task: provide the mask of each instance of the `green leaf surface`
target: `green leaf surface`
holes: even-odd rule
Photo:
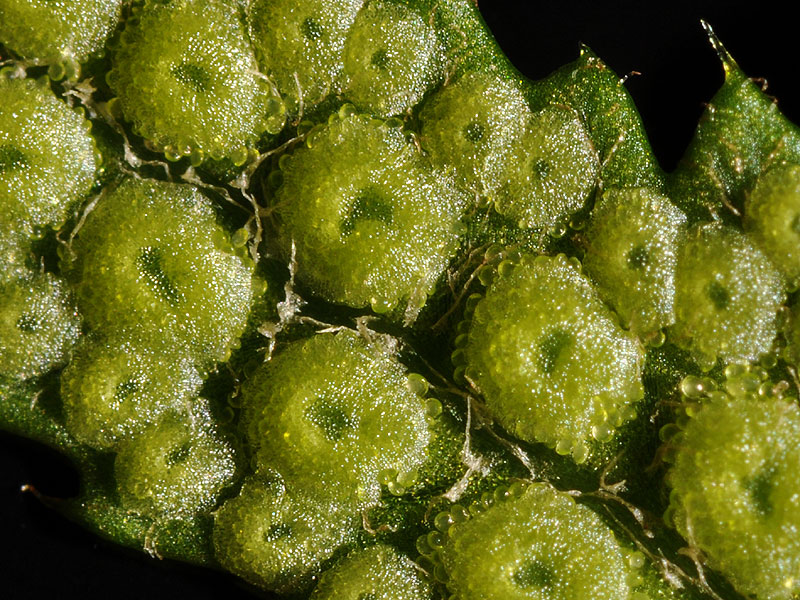
[[[671,176],[669,183],[670,197],[694,221],[721,218],[733,220],[742,213],[747,195],[752,191],[758,177],[771,166],[786,161],[792,163],[800,162],[800,130],[781,113],[776,100],[765,93],[764,83],[751,79],[744,73],[713,32],[708,24],[704,24],[724,69],[725,79],[723,86],[707,105],[694,136],[678,168]]]
[[[779,398],[796,413],[797,297],[769,262],[776,250],[741,222],[750,202],[775,201],[768,218],[793,212],[800,133],[711,36],[727,73],[676,173],[665,175],[655,158],[625,82],[589,49],[541,81],[527,82],[501,53],[471,0],[350,1],[344,15],[322,0],[286,18],[285,29],[267,27],[275,12],[295,10],[284,1],[251,13],[233,0],[177,0],[171,3],[138,2],[125,10],[106,57],[93,54],[85,79],[14,58],[1,77],[39,82],[59,108],[82,107],[105,169],[94,195],[55,220],[58,231],[0,232],[13,268],[0,272],[0,331],[29,335],[37,326],[3,285],[36,268],[75,294],[84,327],[78,337],[76,310],[70,312],[72,336],[52,360],[36,362],[39,339],[0,340],[2,362],[19,356],[33,365],[0,378],[0,429],[55,447],[75,464],[82,484],[77,497],[44,502],[106,539],[156,556],[230,571],[261,589],[299,598],[352,597],[356,600],[515,597],[629,600],[737,600],[749,593],[788,598],[795,579],[762,568],[755,588],[737,574],[732,541],[701,506],[697,540],[685,514],[672,519],[693,497],[694,476],[674,473],[686,433],[697,416],[679,393],[722,405],[719,423],[738,422],[715,395],[731,369],[757,375],[734,380],[767,402]],[[751,469],[740,483],[757,512],[768,513],[794,489],[769,471]],[[239,109],[236,89],[214,83],[216,61],[238,58],[264,98]],[[163,62],[170,92],[157,91],[138,66],[133,40]],[[27,168],[26,157],[14,146],[0,144],[0,176]],[[280,53],[307,52],[319,41],[320,61],[296,72]],[[188,138],[187,129],[227,106],[209,139]],[[795,547],[752,527],[753,547],[767,548],[772,539],[795,560]],[[159,11],[172,14],[181,27],[142,27]],[[736,244],[696,242],[704,230],[725,232]],[[637,277],[653,260],[648,242],[660,251],[653,275]],[[782,455],[781,472],[793,473],[797,452]],[[790,256],[778,267],[788,280],[798,272]],[[211,7],[208,27],[198,25],[198,7]],[[0,224],[21,212],[14,196]],[[728,438],[708,436],[726,457]],[[221,39],[234,57],[210,52]],[[14,48],[0,26],[0,49]],[[703,305],[700,324],[686,317]]]

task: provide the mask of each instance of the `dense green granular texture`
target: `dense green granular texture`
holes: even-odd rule
[[[26,261],[30,255],[30,243],[25,231],[18,231],[18,222],[0,222],[0,254],[4,259],[0,264],[0,281],[7,281],[26,276],[28,272]]]
[[[94,183],[99,160],[94,141],[89,132],[91,124],[80,112],[72,109],[56,97],[47,85],[28,79],[5,79],[0,76],[0,234],[33,236],[36,228],[61,226],[71,206],[88,194]]]
[[[331,557],[335,550],[351,538],[361,523],[361,516],[342,514],[335,505],[330,505],[318,495],[309,495],[286,488],[278,476],[263,473],[247,479],[238,495],[228,501],[216,512],[213,536],[216,558],[223,567],[253,584],[264,588],[286,592],[309,587],[322,562]]]
[[[92,54],[102,49],[106,39],[116,26],[123,0],[93,0],[89,2],[78,0],[0,0],[0,41],[23,58],[53,63],[70,61],[83,62]]]
[[[782,278],[766,257],[742,233],[723,225],[709,224],[693,228],[679,252],[675,282],[675,323],[669,330],[670,339],[690,351],[696,361],[705,369],[713,367],[718,357],[724,363],[757,361],[762,355],[771,353],[777,332],[776,315],[784,299]]]
[[[686,381],[683,387],[693,397],[685,409],[691,418],[682,420],[681,430],[670,440],[672,466],[667,479],[672,488],[668,517],[688,542],[702,551],[711,567],[724,574],[741,593],[766,600],[794,599],[800,588],[800,502],[800,484],[797,475],[800,470],[800,412],[795,398],[783,399],[768,392],[774,384],[757,371],[731,366],[724,391],[713,391],[699,399]]]
[[[588,457],[590,439],[607,440],[615,428],[635,415],[634,404],[644,396],[640,377],[644,353],[639,343],[619,327],[610,311],[598,297],[589,281],[563,254],[556,257],[524,255],[519,265],[500,263],[498,276],[477,304],[466,336],[453,354],[454,363],[462,365],[463,374],[482,394],[493,417],[512,434],[524,440],[543,442],[562,454],[571,454],[580,463]]]
[[[756,186],[747,199],[744,222],[746,230],[758,246],[794,287],[800,285],[800,166],[782,164],[774,167],[758,178]]]
[[[552,228],[565,225],[571,215],[581,209],[595,188],[600,167],[596,150],[577,113],[565,107],[553,106],[544,109],[531,118],[523,135],[507,155],[493,156],[492,160],[501,162],[491,166],[491,170],[499,180],[500,186],[495,201],[495,207],[498,212],[516,220],[520,227]]]
[[[310,596],[310,600],[427,600],[433,597],[431,585],[424,578],[418,566],[409,559],[390,546],[377,545],[353,553],[336,566],[325,572],[315,590]]]
[[[30,273],[25,276],[4,281],[0,279],[0,376],[16,379],[25,379],[42,374],[55,367],[62,365],[67,361],[69,352],[80,334],[80,319],[71,294],[63,280],[49,273]]]
[[[61,391],[68,430],[81,442],[100,449],[113,447],[119,442],[139,436],[168,411],[180,411],[198,394],[202,381],[199,373],[188,358],[157,352],[131,341],[108,340],[95,336],[86,338],[63,373],[61,380]]]
[[[726,84],[709,105],[687,154],[671,175],[659,168],[625,82],[585,46],[577,60],[538,82],[527,81],[499,51],[473,0],[37,0],[0,0],[0,337],[0,429],[64,450],[81,475],[79,496],[47,504],[110,540],[159,556],[224,569],[261,589],[249,592],[315,600],[606,600],[800,600],[800,416],[796,397],[800,364],[800,183],[800,133],[711,36],[726,72]],[[30,42],[68,40],[29,54],[11,33]],[[723,386],[698,376],[701,368],[728,377]]]
[[[628,188],[607,190],[595,207],[585,233],[586,250],[583,262],[586,271],[596,284],[599,293],[618,314],[623,325],[644,338],[675,322],[673,307],[675,289],[674,282],[678,248],[687,218],[666,197],[645,188]]]
[[[367,342],[348,330],[333,334],[319,334],[307,340],[291,343],[246,382],[242,391],[243,425],[258,468],[273,468],[282,475],[290,489],[301,489],[314,496],[327,498],[353,512],[373,506],[379,501],[383,483],[399,494],[415,481],[419,469],[425,461],[431,436],[425,402],[412,388],[405,370],[388,350]]]
[[[288,258],[295,247],[298,279],[314,293],[332,302],[358,307],[370,305],[375,312],[405,311],[405,321],[413,321],[457,247],[459,218],[467,201],[447,177],[435,172],[397,128],[365,116],[351,115],[334,121],[311,135],[306,146],[281,161],[283,184],[277,191],[275,201],[284,251]]]
[[[118,97],[121,110],[136,132],[173,158],[191,154],[194,164],[206,157],[217,159],[228,158],[236,164],[243,164],[248,158],[248,152],[265,132],[276,133],[283,127],[285,109],[279,97],[274,94],[270,82],[260,73],[236,4],[233,0],[177,0],[167,3],[149,2],[127,22],[107,78],[111,87]]]
[[[199,361],[226,360],[244,328],[253,297],[252,260],[236,253],[225,230],[217,224],[211,202],[192,186],[128,178],[115,189],[101,196],[78,233],[64,264],[87,324],[106,335],[135,337],[151,347],[184,356],[187,352]]]
[[[464,522],[452,525],[439,552],[441,563],[447,575],[447,588],[461,600],[507,599],[568,600],[628,600],[631,594],[629,580],[633,575],[625,552],[610,529],[592,510],[575,502],[573,498],[544,484],[532,484],[520,495],[498,503]]]
[[[793,309],[789,314],[783,333],[788,343],[784,351],[784,356],[786,360],[793,364],[795,368],[800,369],[800,302],[793,307]]]
[[[366,5],[359,13],[348,35],[344,50],[344,75],[346,79],[344,96],[362,109],[382,117],[386,117],[406,112],[419,102],[427,90],[442,79],[444,68],[444,56],[435,30],[418,12],[400,3],[373,1]]]
[[[522,134],[531,114],[522,92],[514,82],[502,79],[496,75],[483,73],[471,73],[445,86],[424,103],[420,116],[421,125],[420,140],[422,145],[429,153],[433,164],[440,168],[453,168],[456,172],[460,183],[476,193],[490,194],[498,183],[496,175],[490,168],[497,169]]]
[[[364,0],[305,0],[301,3],[294,0],[257,0],[251,4],[248,13],[248,22],[256,54],[263,72],[274,79],[287,105],[296,111],[319,102],[327,96],[340,91],[344,46],[347,34]]]
[[[236,467],[232,446],[222,438],[212,418],[206,401],[196,397],[192,402],[186,402],[183,410],[166,416],[139,436],[127,439],[119,444],[114,467],[114,473],[122,506],[132,511],[156,518],[186,517],[213,508],[221,491],[232,482]]]

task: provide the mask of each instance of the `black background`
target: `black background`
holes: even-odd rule
[[[800,87],[795,59],[797,25],[770,2],[696,2],[689,4],[637,1],[551,2],[515,0],[481,0],[481,12],[506,54],[523,74],[535,80],[577,57],[580,42],[587,44],[620,75],[636,71],[642,74],[629,78],[627,85],[641,113],[656,154],[664,168],[671,171],[688,143],[704,105],[722,83],[722,69],[700,26],[700,18],[707,19],[749,76],[766,78],[783,111],[795,122],[800,122]],[[0,434],[0,596],[7,599],[26,598],[34,599],[79,597],[124,599],[189,597],[197,600],[252,598],[231,576],[166,561],[160,562],[101,541],[51,512],[30,495],[20,493],[21,484],[32,483],[45,494],[64,497],[77,493],[78,482],[70,467],[53,452],[9,435]]]

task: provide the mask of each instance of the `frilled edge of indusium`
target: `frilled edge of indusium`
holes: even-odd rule
[[[57,80],[65,76],[76,77],[80,74],[80,65],[86,62],[90,55],[104,52],[105,42],[118,25],[125,0],[99,0],[90,4],[73,2],[54,2],[47,0],[3,0],[0,4],[0,42],[24,59],[49,66],[48,73]]]
[[[357,307],[370,306],[375,313],[398,312],[408,324],[414,321],[458,247],[460,218],[467,205],[467,198],[445,174],[436,171],[405,136],[401,120],[382,121],[363,114],[351,114],[352,106],[346,105],[331,117],[328,124],[310,132],[305,146],[281,158],[278,171],[270,177],[279,185],[273,201],[282,254],[289,257],[294,252],[298,281],[312,293],[334,303]]]
[[[800,306],[796,300],[800,265],[800,135],[712,37],[726,68],[726,84],[714,98],[679,169],[668,176],[658,168],[624,83],[590,51],[540,82],[527,82],[504,60],[468,0],[264,1],[206,0],[107,2],[77,14],[70,3],[28,3],[0,0],[0,51],[13,57],[0,65],[0,248],[6,260],[0,268],[0,427],[49,443],[69,454],[82,472],[82,494],[59,504],[61,510],[107,537],[156,555],[225,568],[259,588],[299,597],[369,600],[495,597],[645,600],[792,598],[798,587],[795,493]]]
[[[428,459],[428,449],[432,435],[428,400],[415,389],[413,374],[409,375],[394,353],[360,338],[355,332],[344,330],[336,333],[319,333],[309,339],[290,343],[245,382],[241,393],[242,414],[240,422],[256,469],[274,469],[281,473],[288,487],[301,489],[320,497],[324,496],[354,512],[371,508],[379,502],[382,486],[399,496],[416,482],[419,471]]]
[[[482,394],[489,412],[511,434],[524,440],[545,443],[561,454],[570,454],[579,464],[588,458],[590,440],[607,440],[614,430],[635,415],[635,405],[644,395],[641,379],[643,348],[618,323],[574,261],[561,254],[555,257],[524,255],[517,258],[505,258],[486,279],[491,281],[484,297],[476,297],[468,310],[466,333],[458,338],[452,358],[457,370],[456,377],[465,380]]]
[[[796,499],[800,492],[795,474],[800,466],[800,454],[796,443],[800,435],[800,410],[797,403],[797,391],[785,380],[775,382],[761,365],[728,365],[720,384],[709,378],[688,377],[681,382],[683,401],[681,418],[663,430],[666,457],[670,464],[667,481],[671,488],[670,503],[665,519],[706,556],[710,565],[726,575],[740,592],[759,598],[795,598],[799,588],[800,550],[795,533],[800,525],[800,511]]]
[[[610,599],[647,598],[633,591],[641,582],[640,568],[643,563],[642,557],[617,541],[613,532],[592,510],[575,502],[573,498],[546,485],[518,482],[496,494],[490,503],[474,505],[471,512],[457,506],[446,513],[440,513],[436,520],[437,529],[419,539],[416,544],[422,555],[421,562],[448,591],[451,597],[467,600],[490,598],[561,598],[578,600],[584,598]]]

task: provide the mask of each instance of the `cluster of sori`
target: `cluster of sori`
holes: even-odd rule
[[[525,82],[499,54],[470,0],[108,0],[100,2],[1,0],[0,95],[0,427],[34,435],[72,454],[91,484],[76,509],[99,532],[156,553],[223,567],[259,588],[321,600],[542,599],[669,600],[715,594],[704,573],[715,571],[725,593],[788,600],[800,594],[798,368],[800,350],[800,133],[724,54],[728,76],[677,173],[667,175],[657,166],[622,82],[589,51],[542,82]],[[604,483],[635,431],[651,455],[614,473],[670,498],[644,502]],[[697,577],[658,544],[678,538],[696,562]],[[655,506],[666,510],[661,530],[642,515]],[[44,388],[56,398],[45,407],[24,395]],[[630,528],[611,505],[636,516]]]

